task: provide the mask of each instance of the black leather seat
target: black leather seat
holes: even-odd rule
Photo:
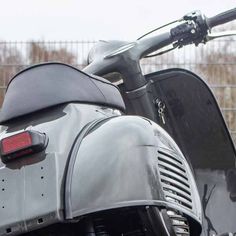
[[[5,123],[5,122],[15,118],[21,116],[63,103],[76,102],[96,104],[121,109],[119,110],[125,111],[125,106],[118,88],[109,82],[102,78],[89,75],[69,65],[60,63],[44,63],[26,69],[17,74],[12,80],[8,86],[0,115],[0,123]]]

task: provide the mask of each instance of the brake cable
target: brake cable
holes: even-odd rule
[[[137,40],[139,40],[154,32],[159,30],[172,24],[179,22],[183,20],[183,18],[182,18],[178,20],[176,20],[161,26],[150,31],[139,37]]]
[[[182,17],[181,19],[173,21],[161,26],[150,31],[139,37],[137,40],[139,40],[147,36],[152,33],[168,26],[175,23],[180,22],[184,19]],[[171,48],[154,54],[151,54],[147,55],[143,58],[149,58],[153,57],[158,56],[171,51],[177,48],[179,46],[175,45]]]
[[[171,51],[179,47],[176,43],[174,46],[173,44],[173,47],[169,49],[162,51],[158,53],[146,55],[144,58],[149,58],[153,57],[158,56]]]

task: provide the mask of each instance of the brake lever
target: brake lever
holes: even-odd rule
[[[205,39],[206,41],[206,42],[219,38],[231,36],[236,36],[236,30],[231,30],[233,31],[227,31],[216,33],[211,33],[207,35]]]

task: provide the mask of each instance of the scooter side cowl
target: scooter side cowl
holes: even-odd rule
[[[201,221],[201,207],[196,185],[190,167],[178,147],[173,140],[160,126],[149,120],[141,117],[133,116],[120,116],[99,122],[89,129],[74,147],[70,161],[68,172],[66,179],[66,206],[65,211],[67,220],[83,217],[88,214],[92,214],[97,212],[120,208],[142,206],[156,206],[161,208],[174,209],[183,213],[190,217],[200,225]]]

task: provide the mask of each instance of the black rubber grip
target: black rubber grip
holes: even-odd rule
[[[232,9],[227,11],[212,17],[206,19],[208,27],[211,28],[216,26],[219,25],[229,22],[236,19],[236,8],[234,8]]]

